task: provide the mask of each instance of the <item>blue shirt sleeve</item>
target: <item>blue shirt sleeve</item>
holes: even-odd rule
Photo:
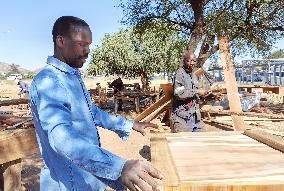
[[[131,132],[134,122],[133,120],[129,120],[120,116],[108,113],[100,109],[94,104],[92,104],[92,111],[95,116],[95,121],[98,125],[102,127],[113,131],[117,133],[121,139],[126,140],[127,140]]]
[[[122,169],[126,160],[119,157],[98,146],[91,143],[78,133],[76,131],[72,126],[71,113],[71,106],[68,97],[68,92],[60,82],[46,76],[45,78],[34,80],[35,82],[30,89],[30,94],[33,112],[35,112],[35,116],[39,122],[44,132],[46,132],[46,136],[52,149],[60,155],[66,158],[79,167],[88,171],[94,175],[100,177],[112,180],[116,180],[120,177]],[[98,116],[106,115],[100,111],[97,112],[101,112]],[[110,125],[107,123],[101,123],[104,125]],[[122,124],[126,122],[121,122]]]

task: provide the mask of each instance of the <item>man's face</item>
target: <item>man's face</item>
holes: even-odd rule
[[[90,51],[89,46],[92,42],[92,34],[89,28],[90,27],[72,27],[69,36],[64,36],[64,42],[62,45],[62,56],[65,62],[70,66],[76,68],[81,68],[86,61],[87,58]]]
[[[184,63],[188,68],[191,72],[192,72],[196,65],[196,58],[194,54],[191,54],[189,55],[184,58]]]

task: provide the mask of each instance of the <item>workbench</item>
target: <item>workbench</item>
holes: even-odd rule
[[[241,85],[238,87],[239,91],[245,91],[249,93],[252,93],[252,90],[258,89],[262,90],[263,93],[272,93],[279,94],[280,90],[280,87],[278,86],[265,86],[261,85],[263,86],[253,85]]]

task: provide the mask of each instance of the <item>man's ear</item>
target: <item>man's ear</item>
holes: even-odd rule
[[[56,43],[58,47],[62,48],[64,44],[64,37],[60,35],[59,34],[56,38]]]

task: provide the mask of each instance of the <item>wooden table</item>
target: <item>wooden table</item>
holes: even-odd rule
[[[280,191],[284,190],[284,154],[252,139],[236,131],[234,132],[214,132],[192,133],[162,134],[154,134],[151,140],[151,162],[162,172],[165,177],[163,184],[163,189],[167,191],[259,191]]]
[[[135,111],[138,113],[139,113],[141,109],[140,108],[140,98],[143,96],[147,96],[152,98],[150,99],[152,99],[158,95],[158,93],[150,92],[145,92],[129,90],[123,90],[125,91],[120,91],[115,94],[114,97],[115,112],[117,112],[118,106],[118,100],[125,101],[129,101],[134,103],[135,107]]]
[[[255,89],[262,89],[262,92],[265,93],[272,93],[279,94],[280,90],[280,87],[278,86],[262,86],[246,85],[242,85],[238,87],[240,91],[241,90],[246,91],[250,93],[252,93],[252,90]]]

